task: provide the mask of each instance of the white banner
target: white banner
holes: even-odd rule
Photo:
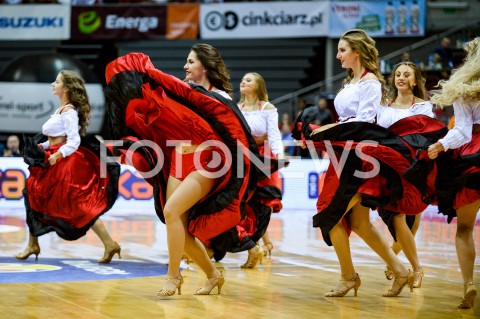
[[[61,5],[49,4],[33,5],[23,4],[21,5],[1,5],[0,16],[0,40],[61,40],[70,38],[71,5]]]
[[[43,125],[59,106],[59,102],[58,97],[52,94],[52,87],[50,83],[32,83],[10,82],[0,82],[0,131],[5,132],[13,132],[40,133]],[[92,133],[99,133],[102,127],[105,110],[105,100],[102,84],[86,84],[85,86],[92,109],[90,123],[87,128],[87,132]]]
[[[328,1],[314,1],[310,2],[258,2],[217,4],[202,4],[200,10],[200,33],[202,39],[218,39],[222,38],[226,39],[241,38],[287,38],[292,37],[296,38],[307,37],[327,36],[329,24],[328,17],[329,5]]]

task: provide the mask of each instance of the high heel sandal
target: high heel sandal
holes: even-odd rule
[[[357,272],[355,276],[355,277],[348,279],[343,279],[345,278],[340,279],[339,284],[341,284],[345,287],[343,289],[339,289],[338,287],[325,294],[325,297],[342,297],[346,295],[353,287],[354,291],[354,295],[355,297],[357,296],[357,292],[361,284],[361,281],[359,276]],[[347,283],[352,283],[353,281],[353,286],[351,286]]]
[[[116,241],[114,244],[113,249],[109,250],[106,249],[103,257],[99,261],[98,259],[98,263],[106,264],[110,263],[115,254],[118,254],[119,259],[121,259],[121,248]]]
[[[24,252],[17,254],[15,257],[20,260],[26,260],[30,255],[34,254],[35,256],[35,260],[38,261],[38,256],[40,253],[40,247],[38,246],[27,246],[24,251]]]
[[[262,248],[264,252],[264,256],[265,256],[269,255],[267,256],[271,257],[271,252],[273,249],[273,244],[271,242],[267,242]]]
[[[175,287],[174,289],[170,289],[162,288],[156,295],[166,297],[174,295],[177,290],[178,290],[178,295],[181,295],[181,287],[184,283],[183,276],[179,275],[178,277],[174,278],[168,278],[167,277],[166,282],[174,285]]]
[[[204,287],[197,289],[197,291],[193,294],[198,295],[209,295],[213,289],[213,288],[218,287],[218,292],[219,296],[221,293],[221,289],[224,283],[225,283],[225,279],[222,272],[220,270],[220,276],[218,277],[213,277],[207,278],[206,285],[208,284],[210,286],[207,288]]]
[[[262,258],[263,260],[264,254],[262,248],[259,246],[257,245],[253,248],[257,248],[255,252],[251,252],[250,249],[248,253],[248,258],[245,264],[242,265],[241,268],[246,269],[251,269],[255,267],[258,261],[261,265]]]
[[[414,276],[413,288],[421,288],[424,275],[423,269],[419,270],[421,271],[415,271],[413,272]]]
[[[398,296],[406,285],[408,284],[409,288],[410,288],[410,292],[414,292],[413,291],[414,273],[413,272],[409,270],[409,272],[407,276],[396,276],[393,283],[392,288],[396,283],[398,286],[397,290],[389,289],[385,294],[384,292],[383,297],[394,297]],[[402,280],[406,280],[402,283],[399,282]]]
[[[384,272],[385,276],[388,280],[393,280],[394,278],[394,274],[392,270],[390,269],[388,265],[385,268]]]
[[[457,307],[463,309],[468,309],[473,307],[474,306],[474,302],[477,294],[477,290],[473,283],[470,283],[464,292],[464,296],[461,303]]]

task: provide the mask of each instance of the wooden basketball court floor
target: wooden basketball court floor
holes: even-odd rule
[[[163,299],[156,295],[166,277],[162,274],[155,276],[148,275],[125,279],[85,280],[56,280],[48,282],[29,281],[7,282],[10,274],[0,271],[0,318],[20,319],[25,318],[87,318],[91,319],[110,318],[218,318],[245,319],[272,318],[276,319],[299,318],[480,318],[480,302],[477,298],[474,309],[464,310],[456,308],[462,297],[463,286],[454,247],[455,224],[449,224],[430,207],[423,216],[417,237],[418,253],[425,272],[423,286],[410,293],[407,287],[397,298],[386,298],[381,296],[392,284],[383,276],[384,264],[355,234],[351,236],[352,253],[362,284],[355,298],[352,289],[344,298],[324,298],[324,293],[335,287],[339,279],[339,267],[333,248],[326,246],[318,229],[311,228],[313,211],[284,211],[274,215],[269,229],[274,246],[271,258],[265,258],[257,268],[244,270],[239,267],[247,259],[247,252],[229,254],[215,266],[223,270],[226,280],[221,295],[193,296],[194,291],[203,285],[205,278],[195,264],[182,262],[182,274],[186,276],[181,295]],[[22,210],[0,209],[0,260],[11,264],[44,265],[59,259],[99,259],[103,254],[103,246],[93,232],[89,231],[85,237],[73,242],[64,241],[52,233],[40,237],[41,253],[37,262],[31,257],[25,261],[17,261],[13,256],[25,247],[28,235]],[[110,265],[98,267],[116,267],[127,261],[138,261],[160,267],[167,262],[165,227],[153,213],[124,211],[115,207],[102,218],[112,236],[122,246],[122,260],[115,257]],[[373,213],[372,222],[391,239],[381,221]],[[475,268],[475,283],[480,289],[480,267],[477,262]],[[480,254],[480,230],[476,229],[477,261]],[[400,253],[400,257],[409,268],[406,258]]]

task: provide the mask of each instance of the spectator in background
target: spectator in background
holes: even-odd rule
[[[322,97],[321,97],[317,99],[317,103],[318,111],[316,115],[316,119],[314,122],[315,125],[319,125],[319,126],[333,123],[334,122],[334,118],[332,113],[328,107],[328,102],[326,98]]]
[[[443,66],[442,61],[442,59],[439,53],[434,53],[433,52],[432,57],[429,62],[429,66],[428,66],[430,70],[442,70]]]
[[[453,53],[451,48],[450,47],[451,40],[447,37],[444,37],[441,42],[441,43],[440,47],[436,48],[432,54],[432,58],[435,53],[436,53],[440,56],[441,60],[441,63],[444,68],[452,68],[453,66]]]
[[[399,62],[407,62],[411,61],[410,53],[407,51],[401,54]]]
[[[295,155],[296,149],[292,135],[293,124],[291,123],[290,116],[288,113],[283,113],[281,118],[280,129],[283,145],[284,143],[284,153],[292,156]]]
[[[4,158],[5,157],[20,157],[22,156],[19,150],[20,142],[19,137],[16,135],[11,135],[7,138],[6,147],[3,153]]]
[[[308,104],[305,98],[298,98],[297,105],[297,111],[296,116],[298,116],[304,109],[309,107],[313,105],[312,104]]]

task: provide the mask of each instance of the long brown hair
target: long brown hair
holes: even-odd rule
[[[374,74],[380,82],[382,94],[381,103],[385,105],[387,96],[386,83],[384,78],[380,71],[379,65],[378,52],[375,41],[364,31],[360,29],[353,29],[346,32],[341,36],[340,40],[344,40],[348,43],[352,50],[359,53],[360,61],[361,65]],[[353,70],[349,68],[347,71],[347,76],[343,83],[344,85],[353,79]]]
[[[232,85],[230,82],[230,74],[223,60],[219,51],[214,47],[208,44],[200,43],[192,46],[191,51],[195,52],[199,60],[206,71],[206,75],[210,83],[215,87],[226,92],[233,98],[233,90]]]
[[[68,101],[75,106],[78,113],[79,121],[79,132],[81,136],[85,136],[87,127],[89,123],[90,117],[91,108],[85,86],[85,82],[81,76],[74,71],[68,70],[64,70],[60,71],[61,76],[62,74],[63,85],[67,90]]]
[[[425,86],[426,81],[423,77],[420,70],[415,63],[408,61],[403,61],[405,62],[400,62],[394,66],[392,73],[388,79],[389,89],[389,99],[391,100],[395,99],[398,95],[398,90],[395,85],[395,75],[396,71],[400,66],[404,65],[409,67],[413,69],[415,80],[417,85],[411,88],[414,96],[422,99],[427,101],[428,97]]]

